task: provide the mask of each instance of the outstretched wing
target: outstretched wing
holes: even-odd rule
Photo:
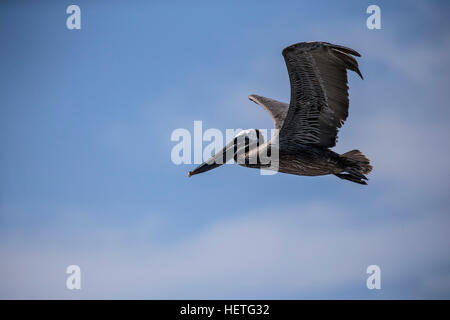
[[[274,122],[275,129],[281,129],[282,126],[288,112],[289,106],[287,103],[280,102],[276,100],[256,95],[250,95],[248,98],[262,107],[267,111],[272,118]]]
[[[284,49],[282,53],[286,63],[289,75],[291,88],[291,97],[289,109],[280,133],[280,138],[285,139],[289,142],[296,142],[304,144],[312,144],[327,147],[333,147],[336,143],[338,130],[347,118],[349,105],[347,79],[347,69],[354,71],[362,77],[361,73],[358,68],[358,63],[352,55],[360,57],[359,53],[349,48],[324,42],[310,42],[294,44]]]

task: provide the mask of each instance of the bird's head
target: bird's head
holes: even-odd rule
[[[218,167],[227,162],[233,159],[240,164],[244,163],[246,154],[250,151],[257,148],[264,143],[264,138],[258,129],[248,129],[239,132],[221,151],[217,153],[209,159],[201,164],[195,169],[187,174],[190,178],[190,176],[208,171]]]

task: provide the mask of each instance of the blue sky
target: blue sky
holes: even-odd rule
[[[450,27],[447,2],[381,1],[304,1],[151,2],[147,1],[2,1],[0,13],[0,93],[0,298],[268,298],[277,299],[320,298],[343,299],[450,298],[449,209],[449,74]],[[174,165],[170,159],[172,130],[179,128],[193,129],[193,120],[203,120],[203,128],[272,128],[271,118],[246,97],[252,93],[288,102],[290,86],[280,50],[294,42],[324,40],[350,47],[362,53],[359,63],[365,81],[350,73],[350,116],[340,132],[337,153],[359,148],[371,159],[375,168],[366,187],[328,176],[311,178],[286,175],[261,176],[258,171],[230,165],[187,179],[187,172],[196,165]],[[65,286],[65,268],[74,263],[82,269],[82,291],[68,291]],[[373,263],[382,267],[382,290],[366,289],[366,268]],[[381,6],[382,30],[366,29],[366,9],[371,3]],[[73,3],[81,6],[81,30],[66,29],[66,7]]]

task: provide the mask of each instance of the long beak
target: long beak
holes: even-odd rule
[[[234,157],[235,151],[235,144],[233,140],[223,148],[220,152],[216,153],[213,157],[204,162],[192,171],[188,172],[188,177],[191,177],[193,175],[209,171],[218,167],[227,162]]]

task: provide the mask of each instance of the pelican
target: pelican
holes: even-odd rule
[[[253,94],[248,98],[267,111],[272,118],[277,132],[267,143],[258,129],[250,129],[242,131],[218,153],[188,173],[189,177],[215,168],[240,155],[244,158],[237,163],[245,167],[271,169],[258,154],[271,154],[277,147],[278,155],[277,172],[305,176],[316,176],[332,174],[342,179],[366,185],[367,175],[372,169],[369,159],[358,150],[352,150],[341,155],[329,149],[336,145],[338,131],[347,118],[349,105],[348,92],[347,69],[355,72],[363,79],[356,60],[353,56],[361,57],[359,53],[352,49],[346,47],[325,42],[303,42],[287,46],[282,52],[289,76],[291,91],[290,104]],[[250,159],[257,159],[253,163]]]

